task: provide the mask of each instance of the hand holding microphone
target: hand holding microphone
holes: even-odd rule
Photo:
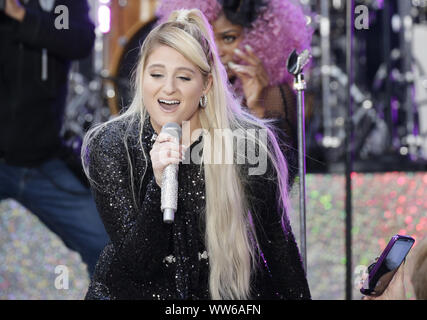
[[[169,223],[173,222],[174,214],[176,210],[178,180],[177,182],[178,164],[183,160],[183,156],[187,148],[179,143],[181,136],[181,128],[175,123],[168,123],[163,126],[161,133],[158,136],[150,152],[154,176],[157,184],[162,188],[161,205],[164,216],[164,222]]]

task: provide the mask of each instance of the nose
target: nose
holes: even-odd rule
[[[218,54],[220,58],[224,56],[224,52],[222,49],[221,50],[219,46],[218,48]]]
[[[173,94],[176,90],[176,86],[174,77],[169,77],[166,81],[164,86],[163,89],[164,92],[169,95]]]
[[[218,54],[220,58],[224,57],[225,55],[225,51],[222,45],[217,42],[216,41],[217,46]]]

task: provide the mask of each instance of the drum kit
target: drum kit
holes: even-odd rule
[[[427,63],[425,58],[427,29],[427,0],[396,1],[356,0],[356,4],[363,4],[369,8],[370,20],[370,30],[356,31],[355,36],[355,77],[351,92],[354,102],[354,110],[351,121],[354,128],[354,150],[356,159],[368,161],[389,154],[397,154],[401,164],[401,156],[413,161],[427,161]],[[91,0],[93,21],[99,19],[98,8],[108,1],[110,27],[107,33],[98,32],[94,52],[85,68],[83,62],[76,62],[70,77],[70,89],[63,130],[64,140],[78,151],[81,139],[89,127],[99,122],[103,122],[118,114],[130,104],[132,96],[132,76],[139,57],[140,46],[157,21],[155,13],[159,0],[120,0],[110,1]],[[311,20],[315,31],[312,44],[313,66],[307,77],[308,95],[314,95],[319,104],[313,107],[313,113],[307,124],[307,137],[308,171],[317,164],[309,160],[315,158],[327,163],[342,163],[346,151],[343,143],[345,135],[345,111],[346,99],[345,88],[348,80],[345,70],[345,0],[324,1],[300,0],[303,5],[314,13]],[[385,10],[390,10],[390,21],[384,21]],[[377,44],[382,41],[382,51]]]

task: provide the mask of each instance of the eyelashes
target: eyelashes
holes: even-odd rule
[[[235,36],[227,35],[229,36],[224,36],[223,39],[224,42],[228,44],[233,42],[235,41],[237,37]]]
[[[164,76],[160,74],[159,74],[150,74],[151,77],[156,78],[160,78]],[[180,79],[184,81],[190,81],[191,79],[192,78],[186,77],[180,76],[182,77],[177,77]]]

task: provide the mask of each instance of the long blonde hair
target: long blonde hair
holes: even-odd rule
[[[279,148],[275,135],[268,122],[257,119],[244,110],[234,95],[225,70],[218,56],[212,30],[204,15],[198,9],[173,11],[167,22],[158,26],[149,33],[142,46],[134,78],[134,98],[128,109],[120,116],[90,130],[85,137],[82,149],[82,158],[89,143],[99,131],[113,121],[124,119],[129,123],[128,130],[135,121],[140,121],[140,137],[142,137],[142,123],[146,118],[147,114],[142,95],[142,77],[147,59],[157,45],[166,45],[176,50],[199,68],[205,80],[211,73],[213,82],[211,88],[207,94],[207,106],[199,111],[200,122],[203,130],[209,133],[203,141],[203,154],[212,155],[215,137],[223,129],[241,130],[248,133],[245,138],[259,147],[260,152],[266,152],[276,174],[279,194],[277,207],[281,210],[282,222],[286,219],[286,212],[289,206],[287,183],[288,172],[285,159]],[[202,165],[204,170],[206,194],[205,221],[205,236],[206,246],[209,256],[210,273],[209,278],[209,291],[212,299],[246,299],[251,297],[251,277],[257,264],[258,254],[258,246],[253,224],[257,219],[254,212],[250,212],[249,204],[245,196],[244,186],[248,179],[247,175],[243,175],[236,164],[216,164],[203,158]],[[268,143],[264,143],[253,134],[249,134],[250,129],[264,129],[268,134]],[[236,149],[223,148],[226,157],[236,158]],[[131,186],[135,202],[138,197],[133,176],[131,176]],[[87,165],[84,170],[90,180]],[[127,150],[126,135],[123,140]],[[128,151],[128,163],[132,165]]]

